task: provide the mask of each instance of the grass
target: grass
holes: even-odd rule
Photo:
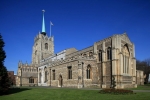
[[[90,90],[74,89],[58,88],[19,88],[17,89],[13,89],[11,90],[9,95],[6,95],[0,96],[0,100],[136,100],[149,100],[150,97],[149,92],[144,92],[146,93],[139,92],[135,94],[129,95],[115,95],[107,94],[103,94],[97,93],[100,91],[98,90]]]
[[[140,85],[136,88],[130,88],[130,90],[150,90],[150,84],[146,84],[144,85]]]

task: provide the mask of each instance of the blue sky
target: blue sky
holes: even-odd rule
[[[54,25],[52,28],[52,34],[54,37],[55,53],[68,48],[74,47],[79,50],[91,46],[95,42],[113,35],[114,34],[122,33],[126,32],[130,39],[135,45],[136,55],[136,59],[143,60],[150,57],[150,41],[149,43],[150,37],[150,0],[0,0],[0,32],[2,35],[5,42],[5,50],[7,57],[5,60],[5,65],[8,70],[12,70],[17,72],[18,62],[20,60],[25,63],[26,62],[31,63],[32,46],[34,42],[34,38],[38,33],[38,32],[42,30],[42,9],[45,9],[45,15],[46,31],[49,36],[50,30],[50,21],[52,21]]]

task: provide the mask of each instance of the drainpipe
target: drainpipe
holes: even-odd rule
[[[21,69],[21,76],[20,79],[21,77],[20,82],[21,83],[20,86],[22,86],[22,67]]]
[[[103,79],[103,64],[101,60],[101,67],[100,65],[101,69],[101,77],[100,75],[101,79],[101,87],[102,89]],[[100,68],[99,67],[99,69],[100,69]]]
[[[50,88],[51,86],[51,68],[50,70]]]
[[[113,86],[112,81],[112,38],[111,40],[111,50],[110,54],[111,58],[110,56],[111,69],[111,87],[112,89],[112,84]]]
[[[82,61],[82,84],[84,88],[84,78],[83,75],[84,77],[83,68],[84,63]]]

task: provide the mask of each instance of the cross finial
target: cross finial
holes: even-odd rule
[[[44,13],[45,11],[43,8],[42,12]]]

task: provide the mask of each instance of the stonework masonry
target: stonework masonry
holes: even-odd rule
[[[26,64],[28,63],[23,64],[22,62],[19,62],[18,67],[17,81],[16,82],[18,86],[42,86],[65,87],[72,87],[77,88],[90,87],[111,88],[112,86],[112,77],[114,77],[116,82],[116,87],[114,88],[126,88],[137,87],[137,83],[140,84],[144,84],[142,83],[137,82],[136,71],[136,67],[135,50],[134,45],[130,40],[126,33],[122,33],[124,34],[117,34],[107,38],[100,41],[95,42],[92,46],[85,48],[81,50],[77,50],[74,48],[67,49],[62,51],[55,54],[54,53],[54,37],[48,37],[47,35],[39,34],[35,37],[32,56],[32,64]]]

